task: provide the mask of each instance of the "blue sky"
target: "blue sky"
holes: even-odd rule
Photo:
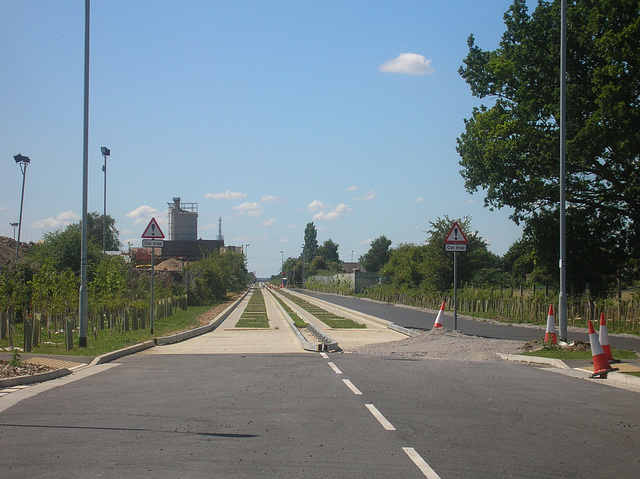
[[[166,228],[168,206],[174,196],[199,205],[198,237],[215,240],[220,216],[226,245],[248,246],[249,269],[261,277],[279,273],[281,257],[300,256],[306,223],[315,223],[320,244],[329,238],[339,244],[340,259],[350,262],[368,251],[370,241],[384,235],[396,244],[424,242],[430,222],[447,214],[451,219],[471,215],[473,227],[500,256],[522,233],[508,218],[510,210],[490,211],[483,206],[483,192],[470,195],[464,190],[455,145],[474,106],[479,104],[457,72],[468,51],[466,41],[472,32],[483,49],[495,49],[504,30],[503,15],[511,0],[458,1],[278,1],[232,1],[94,0],[91,5],[89,211],[103,212],[102,145],[111,149],[107,180],[107,212],[115,219],[122,244],[138,246],[151,216]],[[18,220],[22,176],[12,157],[19,152],[32,158],[27,173],[21,240],[30,242],[80,219],[82,205],[84,1],[4,0],[0,4],[0,42],[3,52],[0,64],[0,235],[14,237],[10,223]]]

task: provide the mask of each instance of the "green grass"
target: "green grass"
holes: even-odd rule
[[[539,350],[524,353],[521,355],[528,356],[541,357],[564,360],[585,359],[592,359],[592,355],[590,350],[584,351],[572,351],[557,347],[545,347]],[[612,349],[612,356],[617,359],[637,359],[638,357],[636,351],[626,350],[622,350]]]
[[[154,320],[154,334],[152,335],[147,324],[147,329],[123,332],[111,332],[109,329],[98,331],[97,340],[92,332],[87,336],[87,348],[79,348],[78,343],[78,330],[74,331],[73,349],[66,350],[63,334],[52,334],[49,341],[46,331],[42,332],[42,342],[28,354],[63,355],[93,357],[143,342],[151,340],[156,337],[165,336],[200,326],[197,318],[213,307],[211,306],[194,306],[184,310],[178,310],[171,316]],[[16,326],[16,333],[13,344],[17,347],[23,347],[23,324],[19,322]],[[0,348],[9,348],[9,340],[0,340]]]
[[[258,289],[254,289],[250,297],[247,305],[240,318],[234,327],[238,328],[269,328],[269,322],[263,295],[261,290]]]
[[[334,314],[307,301],[291,294],[283,292],[290,300],[308,312],[331,328],[338,329],[366,329],[366,325]]]
[[[278,294],[273,294],[276,299],[285,310],[292,320],[297,328],[302,328],[302,329],[306,328],[307,324],[304,320],[297,315],[283,300]]]

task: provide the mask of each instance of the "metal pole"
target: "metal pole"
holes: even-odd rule
[[[107,156],[103,154],[104,162],[103,170],[104,172],[104,191],[103,214],[103,239],[102,237],[103,254],[106,254],[106,211],[107,179]]]
[[[457,330],[457,282],[458,284],[457,277],[457,253],[458,252],[454,251],[454,330],[458,331]]]
[[[560,258],[559,262],[560,276],[559,280],[560,284],[558,315],[559,317],[559,336],[562,341],[567,341],[567,305],[566,282],[566,182],[565,178],[566,176],[566,43],[567,29],[566,0],[562,0],[561,5],[561,20],[560,85],[560,166],[559,177],[560,199],[559,211],[560,215]]]
[[[151,293],[150,316],[150,331],[152,335],[154,331],[154,286],[155,282],[154,277],[155,255],[155,247],[152,247],[151,260]]]
[[[89,116],[89,56],[90,50],[89,46],[90,36],[90,0],[85,0],[85,28],[84,63],[84,110],[83,133],[83,178],[82,219],[81,262],[81,283],[79,295],[79,347],[87,347],[88,311],[87,282],[87,254],[88,250],[87,239],[87,221],[88,199],[88,138]]]
[[[26,173],[28,163],[24,162],[19,164],[23,175],[22,188],[20,208],[18,227],[17,243],[16,248],[16,263],[19,258],[19,253],[21,230],[22,223],[23,205],[24,196]]]

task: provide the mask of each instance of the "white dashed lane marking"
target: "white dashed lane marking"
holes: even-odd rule
[[[420,470],[426,478],[431,479],[441,479],[440,477],[429,465],[415,450],[414,448],[408,447],[402,447],[403,450]]]
[[[343,381],[348,388],[356,395],[362,395],[362,392],[358,390],[358,388],[348,379],[343,379]]]
[[[342,373],[340,369],[332,362],[331,362],[326,363],[330,366],[335,373],[341,375]]]
[[[378,420],[385,430],[390,431],[394,431],[396,430],[394,426],[381,414],[373,404],[367,404],[365,405],[374,417]]]

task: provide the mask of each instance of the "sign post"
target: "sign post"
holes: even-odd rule
[[[460,252],[466,251],[467,243],[467,239],[457,222],[455,222],[445,239],[445,247],[446,251],[453,251],[454,255],[454,330],[457,330],[457,286],[458,282],[457,273],[457,253]]]
[[[150,333],[153,334],[154,330],[154,290],[155,276],[154,272],[155,262],[155,247],[162,247],[164,243],[161,239],[164,239],[164,235],[156,221],[155,218],[152,218],[142,235],[143,240],[142,243],[143,247],[152,247],[151,258],[151,289],[150,312]]]

